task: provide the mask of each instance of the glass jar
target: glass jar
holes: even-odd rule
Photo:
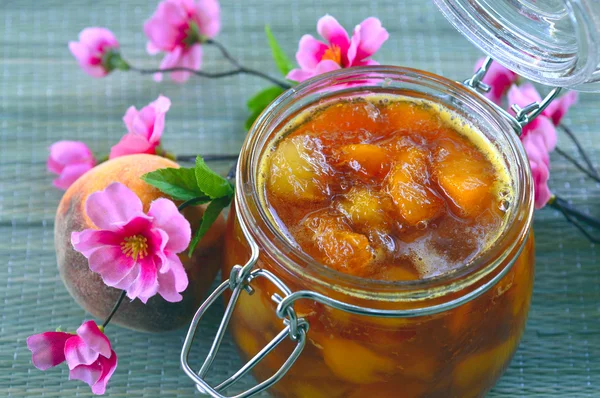
[[[250,360],[280,334],[281,330],[300,319],[306,333],[303,349],[285,375],[269,391],[278,397],[398,397],[441,396],[480,397],[493,386],[509,363],[524,329],[533,287],[534,247],[531,225],[533,197],[529,165],[515,129],[515,120],[466,86],[426,72],[398,67],[374,66],[339,71],[316,78],[285,93],[266,109],[251,130],[241,151],[238,169],[235,208],[230,213],[225,244],[224,277],[239,278],[240,265],[246,264],[253,255],[258,255],[253,268],[270,272],[279,282],[266,278],[254,278],[249,282],[251,295],[242,289],[232,304],[230,331],[244,358]],[[341,98],[374,92],[396,94],[425,99],[441,104],[459,115],[492,143],[504,159],[512,181],[514,193],[507,216],[507,225],[491,248],[458,270],[431,279],[397,282],[367,280],[337,272],[314,261],[289,242],[272,221],[261,197],[261,187],[257,186],[260,160],[285,123],[307,107]],[[284,334],[282,342],[267,355],[260,355],[253,372],[258,380],[265,380],[278,372],[299,345],[297,336]],[[295,310],[291,317],[281,307],[281,298],[292,292],[309,292],[286,302]],[[372,310],[371,315],[362,315],[347,306]],[[331,306],[322,296],[335,300]],[[281,283],[290,289],[287,293],[281,289]]]

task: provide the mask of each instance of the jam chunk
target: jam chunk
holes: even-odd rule
[[[312,238],[313,244],[317,249],[323,262],[333,268],[346,273],[356,275],[364,275],[368,273],[374,256],[374,251],[369,242],[368,238],[364,235],[352,231],[340,216],[334,216],[327,214],[315,214],[307,218],[303,223],[312,233]]]
[[[283,140],[278,146],[272,158],[268,183],[268,187],[275,195],[285,198],[306,201],[317,201],[325,199],[330,192],[327,180],[332,171],[322,152],[318,138],[302,135]]]
[[[444,143],[436,149],[434,165],[434,176],[443,193],[449,200],[453,208],[459,215],[467,217],[475,217],[491,206],[493,195],[492,189],[494,181],[494,168],[481,153],[468,147],[456,145],[452,143]]]
[[[397,160],[388,177],[387,184],[387,191],[392,198],[402,219],[410,226],[414,226],[421,222],[426,222],[435,218],[442,214],[444,207],[444,203],[430,187],[428,168],[428,153],[424,150],[417,147],[412,147],[404,150],[398,153]]]
[[[389,197],[381,192],[361,187],[354,187],[339,200],[337,207],[350,221],[353,227],[364,230],[369,229],[385,230],[389,229],[390,223],[389,213],[394,208]]]
[[[344,165],[358,174],[364,177],[375,178],[382,178],[386,176],[390,169],[390,161],[388,151],[384,148],[380,146],[371,144],[351,144],[340,147],[339,156],[340,164]]]

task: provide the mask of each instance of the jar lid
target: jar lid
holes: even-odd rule
[[[548,86],[562,87],[583,91],[600,92],[600,1],[596,0],[433,0],[451,24],[486,54],[521,76]]]

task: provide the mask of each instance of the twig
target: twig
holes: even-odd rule
[[[124,290],[123,290],[120,295],[117,301],[113,307],[111,311],[105,320],[102,325],[103,328],[107,326],[113,317],[120,306],[126,295],[126,291]]]
[[[563,124],[558,125],[567,135],[573,142],[576,146],[580,154],[589,168],[589,171],[595,175],[595,176],[600,178],[600,175],[592,162],[583,148],[583,147],[576,136],[572,131],[572,130]]]
[[[269,81],[284,89],[290,89],[291,85],[274,78],[263,72],[245,67],[235,63],[236,69],[223,72],[207,72],[185,67],[176,67],[161,69],[147,69],[130,66],[129,68],[142,74],[166,73],[177,72],[187,72],[200,77],[211,78],[220,78],[243,74],[247,74],[257,76]]]
[[[578,161],[558,147],[555,148],[556,153],[557,153],[566,159],[570,162],[578,169],[591,178],[597,182],[600,182],[600,176],[599,176],[592,171],[588,169],[578,162]]]
[[[569,205],[564,199],[554,196],[548,203],[549,206],[558,210],[562,213],[566,220],[578,229],[587,239],[593,243],[600,243],[599,239],[591,235],[578,221],[581,221],[593,227],[600,229],[600,221],[583,213]]]

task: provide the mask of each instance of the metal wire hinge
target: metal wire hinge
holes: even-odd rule
[[[534,102],[522,108],[516,104],[511,105],[511,109],[514,111],[515,115],[511,115],[495,104],[493,104],[495,108],[501,110],[501,113],[508,117],[517,128],[517,133],[520,135],[522,128],[538,116],[562,91],[562,87],[557,87],[552,89],[544,99],[540,102]],[[480,67],[473,76],[462,83],[480,94],[489,92],[491,87],[482,81],[494,60],[488,56]]]
[[[252,267],[243,266],[235,265],[231,271],[230,278],[222,283],[199,308],[192,321],[184,342],[180,360],[183,370],[196,384],[198,390],[215,398],[242,398],[249,397],[267,389],[282,378],[300,355],[306,343],[306,334],[308,330],[308,323],[302,318],[298,318],[293,307],[289,305],[282,314],[277,313],[283,321],[284,328],[267,345],[230,377],[215,386],[208,384],[206,377],[215,359],[233,312],[235,305],[241,294],[254,294],[254,290],[251,286],[252,281],[259,278],[265,278],[274,284],[281,294],[273,294],[272,298],[278,306],[284,298],[292,294],[290,290],[282,281],[269,271],[262,269],[255,269],[245,275],[244,271]],[[228,289],[232,291],[231,296],[213,342],[204,362],[196,373],[189,364],[189,355],[200,320],[212,304]],[[236,383],[282,342],[287,338],[296,342],[296,346],[289,357],[277,371],[271,377],[255,386],[239,394],[230,396],[223,395],[222,392]]]

